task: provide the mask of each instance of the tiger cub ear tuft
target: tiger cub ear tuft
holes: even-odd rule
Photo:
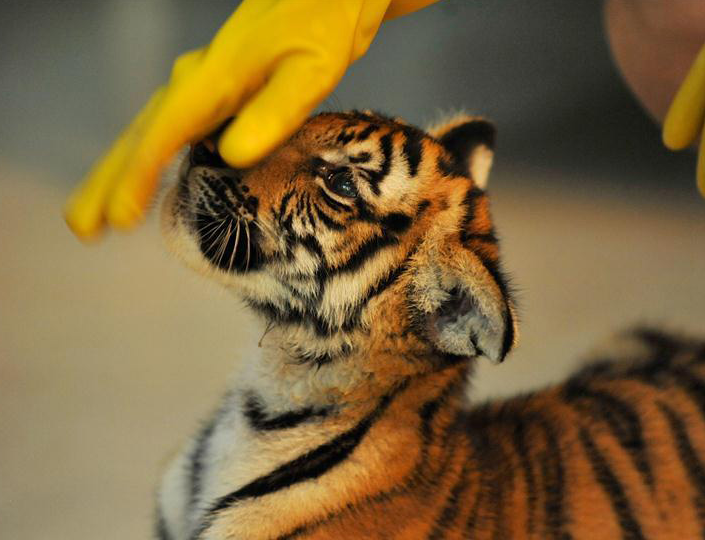
[[[429,129],[429,133],[437,139],[451,155],[460,168],[474,180],[475,184],[482,189],[486,188],[489,172],[492,164],[496,134],[496,130],[493,124],[479,117],[475,117],[465,114],[459,114]]]
[[[483,308],[475,295],[463,287],[457,286],[447,292],[447,296],[437,310],[431,313],[427,320],[429,335],[439,351],[456,356],[467,357],[483,356],[495,363],[501,363],[516,342],[516,325],[512,305],[504,300],[500,307],[494,306],[489,309]]]
[[[459,249],[436,248],[443,241],[433,240],[417,255],[408,297],[415,324],[438,351],[452,356],[467,357],[483,356],[494,362],[501,362],[516,342],[517,328],[514,304],[509,286],[499,270],[490,272],[482,261],[469,252]]]

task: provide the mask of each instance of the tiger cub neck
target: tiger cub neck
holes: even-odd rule
[[[365,409],[367,404],[374,402],[404,382],[424,375],[439,367],[439,360],[429,346],[418,339],[414,334],[390,326],[383,331],[369,330],[338,337],[341,346],[332,352],[307,356],[304,344],[315,343],[316,336],[302,328],[270,327],[261,340],[262,357],[253,357],[239,364],[232,380],[231,390],[243,397],[245,413],[255,422],[265,417],[272,418],[295,411],[308,410],[315,417],[324,418],[323,411]]]
[[[341,449],[360,447],[357,465],[369,474],[400,482],[413,468],[416,456],[408,451],[419,428],[420,408],[452,420],[462,405],[468,362],[439,365],[437,359],[422,357],[429,352],[414,338],[398,332],[389,332],[370,340],[370,333],[365,334],[372,348],[356,348],[356,339],[351,340],[352,353],[319,365],[302,362],[287,345],[291,340],[290,329],[273,328],[262,338],[262,357],[252,357],[237,366],[230,388],[219,411],[197,440],[191,455],[215,465],[202,473],[197,483],[199,490],[194,500],[216,500],[214,508],[220,508],[233,497],[238,500],[236,514],[243,531],[258,532],[262,522],[248,523],[252,506],[258,502],[243,496],[262,484],[269,486],[272,475],[296,476],[298,469],[292,465],[302,456],[322,453],[321,464],[333,460]],[[330,493],[324,485],[318,487],[330,501],[344,506],[348,489],[356,489],[355,476],[344,470],[332,480],[338,487]],[[211,527],[212,521],[197,507],[183,502],[165,505],[166,513],[182,507],[181,513],[190,516],[186,527]],[[384,432],[385,445],[367,441],[365,435],[372,425]],[[302,501],[300,489],[309,489],[302,483],[298,488],[287,492],[286,500]],[[321,508],[307,508],[306,512],[317,515]],[[393,475],[388,468],[388,463],[397,463]],[[178,462],[171,471],[183,470],[183,464]]]

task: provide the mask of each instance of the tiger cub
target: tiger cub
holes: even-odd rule
[[[492,159],[494,129],[485,121],[462,115],[427,132],[375,113],[318,114],[263,163],[245,171],[229,168],[215,151],[215,135],[193,146],[163,207],[163,226],[170,249],[199,272],[236,291],[268,324],[260,358],[242,358],[220,407],[169,468],[159,492],[158,535],[160,539],[360,539],[383,538],[687,539],[705,537],[705,344],[643,329],[623,337],[620,363],[606,358],[560,385],[528,396],[472,408],[465,398],[466,378],[478,356],[500,363],[516,342],[516,316],[511,290],[503,276],[485,186]]]

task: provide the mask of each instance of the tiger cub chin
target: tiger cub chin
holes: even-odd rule
[[[250,170],[231,169],[215,150],[215,135],[193,146],[163,207],[163,226],[170,249],[191,267],[233,289],[268,325],[261,356],[239,359],[232,385],[217,410],[169,468],[159,492],[157,536],[162,539],[351,539],[388,538],[685,539],[705,537],[705,345],[650,330],[635,331],[622,338],[619,363],[607,356],[558,387],[500,403],[470,408],[465,399],[466,378],[478,356],[501,362],[516,341],[516,324],[511,290],[501,272],[497,240],[484,187],[492,160],[494,129],[483,120],[461,115],[426,132],[372,112],[316,115],[270,157]]]

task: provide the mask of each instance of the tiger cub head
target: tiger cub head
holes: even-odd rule
[[[499,266],[498,246],[484,189],[492,160],[494,129],[487,121],[462,115],[426,132],[395,119],[369,112],[323,113],[312,118],[280,148],[257,166],[243,170],[227,167],[216,150],[216,134],[192,146],[181,167],[178,182],[163,204],[163,227],[169,247],[189,265],[233,289],[255,310],[283,332],[302,361],[311,360],[319,364],[357,353],[369,356],[375,350],[403,349],[402,354],[439,359],[484,356],[500,362],[514,343],[516,334],[513,302]]]

